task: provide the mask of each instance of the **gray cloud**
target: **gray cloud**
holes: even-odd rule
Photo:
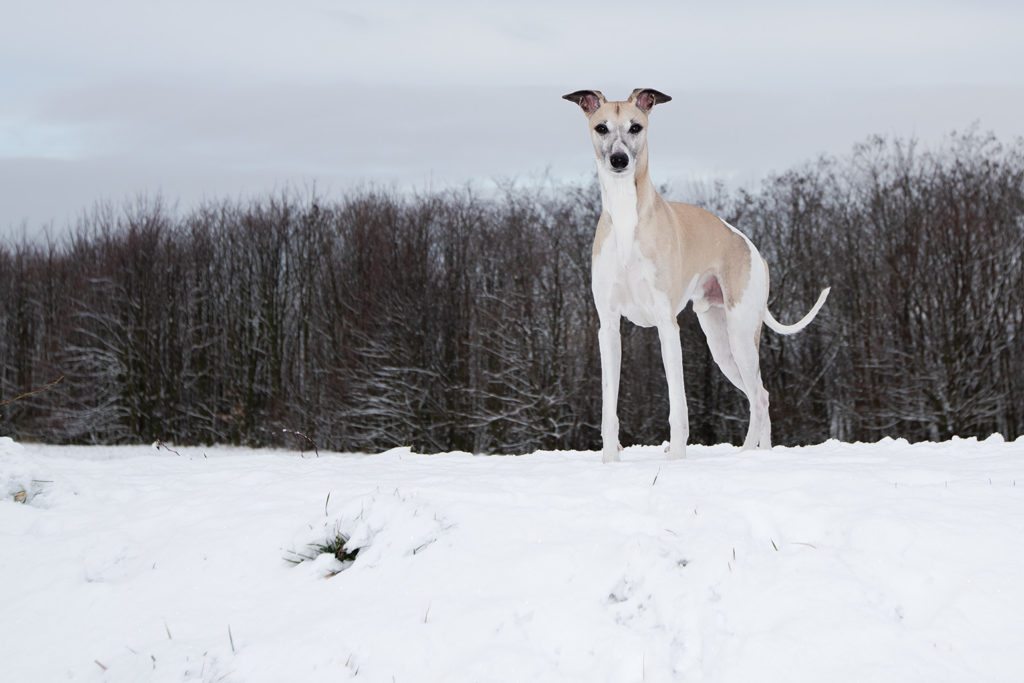
[[[870,133],[916,136],[927,142],[977,121],[1007,138],[1023,135],[1024,77],[1018,71],[1024,52],[1015,29],[1024,23],[1024,8],[1015,3],[894,2],[832,7],[818,3],[647,3],[628,7],[610,2],[484,4],[450,0],[436,3],[240,2],[139,3],[122,0],[83,4],[60,0],[16,4],[0,31],[0,228],[54,221],[59,227],[99,196],[116,199],[157,190],[187,206],[202,197],[235,196],[312,183],[337,190],[367,182],[423,187],[552,173],[559,177],[584,178],[593,170],[580,115],[558,96],[569,90],[593,86],[616,98],[639,86],[659,87],[676,98],[652,119],[652,170],[667,180],[719,176],[745,183],[823,152],[842,153]]]

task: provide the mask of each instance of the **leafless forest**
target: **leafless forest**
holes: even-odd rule
[[[0,435],[59,443],[153,442],[305,446],[304,433],[322,449],[377,451],[399,444],[432,450],[519,453],[542,448],[599,448],[600,370],[589,274],[590,243],[601,205],[597,187],[548,184],[480,196],[469,189],[417,195],[366,189],[331,202],[294,192],[247,203],[215,201],[180,215],[154,200],[97,208],[82,216],[67,238],[0,244],[0,399],[11,399],[64,376],[59,384],[0,406]],[[973,129],[927,151],[903,140],[870,139],[841,159],[823,159],[769,178],[754,190],[728,191],[720,187],[666,195],[712,209],[751,236],[768,262],[772,273],[770,308],[786,323],[803,314],[826,284],[834,288],[825,309],[807,330],[790,338],[764,330],[761,352],[777,444],[901,437],[914,440],[1024,432],[1024,141],[1006,144]],[[741,442],[748,421],[745,401],[714,366],[692,312],[684,311],[681,321],[692,442]],[[656,333],[623,322],[622,443],[657,443],[667,439],[667,397]]]

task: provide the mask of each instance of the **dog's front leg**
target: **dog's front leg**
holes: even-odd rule
[[[601,429],[603,449],[602,454],[602,461],[606,463],[620,460],[618,436],[619,426],[617,415],[617,400],[618,396],[621,358],[620,316],[615,314],[600,315],[599,342],[602,372],[602,425]]]
[[[669,418],[670,428],[669,459],[685,458],[685,451],[688,438],[688,413],[684,388],[681,344],[678,323],[675,317],[658,325],[661,350],[668,388],[670,411]]]

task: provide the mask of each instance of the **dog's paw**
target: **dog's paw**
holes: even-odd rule
[[[602,458],[602,463],[619,462],[620,460],[619,450],[621,450],[621,445],[618,450],[609,451],[607,450],[603,451]]]

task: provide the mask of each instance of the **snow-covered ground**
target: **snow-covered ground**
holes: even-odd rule
[[[1024,438],[1008,444],[997,438],[915,445],[894,441],[743,452],[728,446],[690,448],[687,460],[667,462],[660,447],[627,448],[620,464],[601,465],[597,453],[541,452],[525,456],[418,455],[402,449],[369,456],[210,448],[82,447],[23,445],[0,438],[0,681],[327,681],[436,682],[481,681],[787,681],[1024,681]],[[289,564],[340,530],[361,550],[343,572],[332,556]]]

